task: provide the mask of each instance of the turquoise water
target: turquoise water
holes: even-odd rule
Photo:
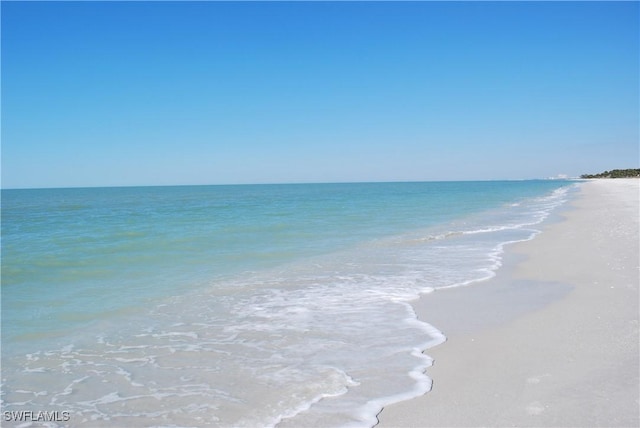
[[[432,289],[467,284],[490,276],[499,267],[503,244],[532,238],[537,224],[566,199],[572,183],[563,181],[381,183],[2,190],[2,408],[9,410],[70,411],[70,425],[123,426],[230,426],[371,425],[383,403],[418,395],[429,389],[430,381],[422,373],[430,360],[420,352],[444,339],[440,331],[416,320],[408,301]]]

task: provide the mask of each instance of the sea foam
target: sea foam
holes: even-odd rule
[[[275,197],[278,207],[267,207],[247,225],[255,233],[263,233],[261,246],[248,242],[242,262],[217,275],[199,263],[180,258],[180,272],[142,278],[158,281],[158,291],[151,293],[153,283],[136,288],[139,274],[170,263],[150,252],[145,266],[133,265],[130,289],[119,287],[120,274],[101,280],[114,288],[99,290],[118,294],[130,305],[93,320],[88,328],[70,324],[35,345],[18,343],[25,331],[8,338],[27,351],[3,352],[2,401],[5,410],[70,411],[71,418],[64,426],[225,426],[250,427],[277,426],[373,426],[383,406],[426,393],[432,386],[424,371],[433,361],[423,352],[447,339],[436,327],[418,320],[409,303],[421,294],[453,286],[467,286],[490,278],[500,266],[505,244],[533,238],[538,224],[568,198],[569,184],[518,184],[487,185],[465,184],[439,186],[411,184],[386,187],[371,186],[307,188],[315,197],[304,197],[304,188],[271,189],[264,194],[255,189],[235,202],[248,204],[256,191],[263,203]],[[204,234],[178,246],[191,254],[201,245],[214,263],[216,254],[229,261],[223,245],[232,238]],[[307,209],[296,213],[284,244],[270,241],[279,237],[270,216],[275,212],[294,211],[302,203]],[[204,229],[221,230],[226,226],[199,217],[192,219],[174,206],[178,213],[161,221],[183,233],[182,221],[198,221]],[[300,255],[267,262],[261,256],[268,247],[281,254],[286,247],[293,252],[297,244]],[[478,206],[477,186],[487,192],[494,187],[493,203]],[[234,219],[228,227],[243,231],[236,239],[250,239]],[[378,209],[384,219],[364,220]],[[315,225],[308,229],[300,225],[311,218]],[[22,320],[17,312],[9,317],[12,323]],[[356,192],[364,189],[370,191],[365,199]],[[322,219],[323,208],[334,213]],[[455,206],[458,211],[448,215],[448,206]],[[332,217],[337,212],[352,219]],[[397,219],[406,214],[411,220]]]

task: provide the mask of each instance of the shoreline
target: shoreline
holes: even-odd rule
[[[639,401],[638,288],[639,283],[638,216],[640,180],[635,179],[583,181],[576,196],[559,212],[560,220],[544,222],[541,233],[532,240],[509,245],[505,250],[503,265],[490,280],[470,286],[437,291],[421,297],[413,306],[419,319],[426,321],[448,336],[445,343],[425,351],[435,362],[425,372],[433,381],[432,390],[421,397],[387,406],[378,416],[379,427],[528,426],[640,426]]]

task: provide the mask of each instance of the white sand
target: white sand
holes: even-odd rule
[[[533,240],[508,247],[504,266],[493,280],[463,288],[442,290],[423,297],[415,305],[419,317],[441,329],[448,338],[447,342],[426,352],[436,360],[427,372],[434,382],[432,391],[421,397],[389,406],[379,415],[381,427],[494,427],[517,426],[556,427],[640,427],[639,300],[640,267],[639,208],[640,180],[615,179],[585,182],[571,207],[562,213],[563,220],[550,224]]]

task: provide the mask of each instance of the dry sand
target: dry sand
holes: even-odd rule
[[[389,406],[379,415],[380,427],[504,427],[508,426],[543,427],[640,427],[639,301],[640,265],[639,246],[640,180],[616,179],[584,182],[570,206],[562,212],[559,221],[548,223],[535,239],[507,247],[504,266],[493,280],[463,288],[443,290],[424,296],[414,305],[419,317],[443,331],[448,338],[446,343],[425,352],[436,360],[426,373],[434,380],[432,391],[421,397]]]

